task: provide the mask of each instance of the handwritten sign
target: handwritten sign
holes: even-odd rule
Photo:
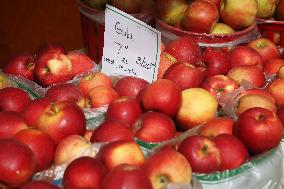
[[[122,75],[133,76],[141,78],[151,82],[157,79],[157,75],[160,57],[161,33],[150,26],[128,14],[125,13],[114,7],[107,5],[105,12],[105,22],[104,45],[102,63],[102,72],[108,75]]]

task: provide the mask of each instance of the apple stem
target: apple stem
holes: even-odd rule
[[[168,182],[167,178],[164,176],[160,176],[160,182],[162,185],[166,185]]]
[[[264,116],[265,115],[261,114],[256,118],[260,121],[264,119]]]
[[[201,150],[201,151],[204,155],[206,153],[208,149],[208,145],[204,145]]]

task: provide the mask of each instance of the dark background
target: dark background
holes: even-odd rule
[[[4,64],[5,57],[18,52],[28,52],[33,53],[38,46],[47,42],[54,42],[61,43],[68,50],[78,49],[83,47],[79,9],[78,11],[76,0],[7,0],[1,2],[0,9],[0,66]]]

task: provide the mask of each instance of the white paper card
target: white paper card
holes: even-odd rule
[[[159,64],[160,56],[161,33],[145,23],[124,12],[109,5],[107,5],[105,12],[105,22],[104,45],[102,63],[102,72],[108,75],[122,75],[133,76],[144,79],[147,81],[151,82],[157,79],[158,68]]]

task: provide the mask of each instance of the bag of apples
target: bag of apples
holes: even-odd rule
[[[185,1],[175,0],[156,0],[156,27],[162,34],[162,42],[167,43],[181,37],[188,36],[196,39],[200,46],[210,47],[231,47],[246,43],[256,38],[260,35],[256,25],[256,18],[257,4],[255,0],[241,1],[234,1],[228,0],[224,1],[218,0]]]
[[[104,36],[104,10],[107,2],[113,6],[127,13],[131,14],[135,17],[143,21],[148,24],[153,25],[153,21],[154,21],[152,13],[153,0],[133,0],[135,1],[127,0],[113,0],[109,1],[105,0],[77,0],[78,7],[80,12],[82,27],[82,31],[84,42],[84,48],[88,56],[93,60],[98,63],[100,62],[103,54]]]

